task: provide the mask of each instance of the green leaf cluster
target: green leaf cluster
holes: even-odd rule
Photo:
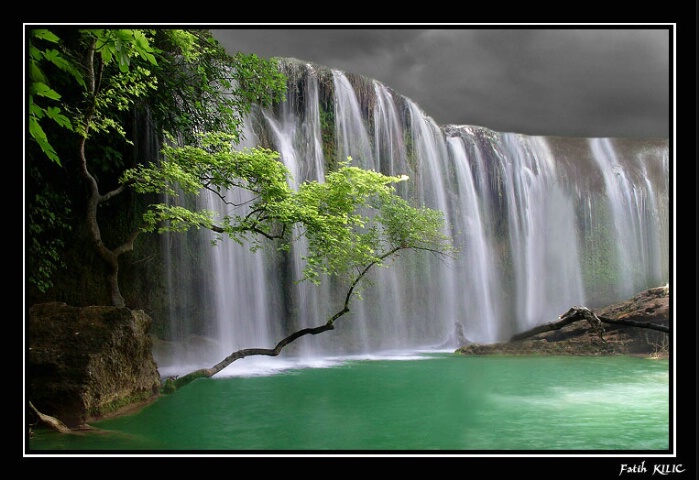
[[[52,47],[59,43],[60,39],[53,33],[46,29],[35,29],[29,31],[28,42],[28,130],[31,137],[39,146],[49,159],[59,165],[61,164],[59,156],[49,141],[42,125],[42,121],[49,118],[59,126],[68,130],[73,130],[72,123],[57,103],[61,100],[61,95],[50,86],[50,82],[44,71],[44,64],[50,64],[72,76],[79,85],[84,87],[85,83],[80,73],[73,63],[66,59],[60,51]]]
[[[163,159],[159,164],[143,165],[125,171],[120,181],[141,193],[153,193],[165,195],[173,202],[181,197],[196,196],[207,190],[218,197],[229,213],[216,217],[213,212],[185,213],[186,205],[193,203],[184,201],[182,205],[153,204],[144,217],[143,231],[183,231],[189,228],[207,228],[241,242],[252,232],[273,238],[281,235],[279,228],[292,221],[289,212],[280,207],[291,193],[288,170],[279,160],[279,153],[263,148],[237,150],[233,147],[237,136],[219,131],[197,135],[197,144],[192,145],[176,146],[173,139],[162,149]],[[234,203],[232,192],[237,189],[249,192],[250,198],[241,204]]]
[[[227,236],[236,241],[251,240],[255,249],[259,247],[259,236],[281,240],[279,248],[288,249],[291,243],[304,236],[308,244],[303,279],[318,283],[324,275],[354,277],[368,265],[382,265],[389,255],[401,249],[420,249],[443,253],[451,251],[449,239],[444,233],[444,221],[442,213],[425,207],[417,208],[396,194],[394,184],[408,179],[350,166],[351,158],[320,181],[303,182],[296,191],[291,188],[292,178],[276,152],[261,148],[236,150],[233,136],[220,133],[201,134],[197,145],[168,146],[163,149],[164,159],[157,167],[141,167],[127,171],[121,181],[144,193],[164,193],[177,199],[180,195],[196,195],[205,190],[212,192],[228,208],[217,216],[211,211],[187,211],[187,201],[178,205],[154,204],[144,218],[144,231],[183,231],[189,228],[206,228]],[[235,205],[230,199],[235,190],[243,190],[248,194],[245,201]]]
[[[441,212],[424,207],[415,207],[396,193],[395,184],[408,180],[408,176],[388,176],[378,172],[350,166],[351,158],[335,171],[328,174],[323,182],[309,182],[302,185],[294,198],[301,213],[298,220],[309,243],[309,253],[306,257],[307,264],[304,273],[304,278],[317,283],[322,275],[346,276],[353,279],[368,266],[383,266],[387,258],[402,249],[427,250],[442,254],[454,252],[449,238],[444,232],[444,218]]]
[[[239,140],[243,118],[249,113],[254,105],[269,106],[285,98],[286,88],[286,78],[280,73],[276,61],[262,59],[253,54],[238,53],[229,56],[220,44],[213,38],[208,30],[157,29],[153,35],[153,44],[159,48],[158,67],[153,73],[157,80],[159,87],[152,97],[149,107],[154,120],[165,130],[185,143],[196,142],[196,133],[218,131],[232,134]]]

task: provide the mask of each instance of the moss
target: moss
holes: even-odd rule
[[[110,402],[91,408],[87,413],[90,417],[97,418],[106,417],[117,413],[129,408],[133,408],[134,405],[141,405],[149,400],[153,397],[153,393],[144,391],[127,396],[120,397]]]
[[[169,377],[165,380],[165,381],[161,389],[161,393],[166,394],[170,394],[174,393],[177,389],[176,385],[173,378]]]
[[[328,163],[326,167],[328,171],[334,171],[337,167],[335,133],[335,114],[333,106],[331,103],[326,101],[327,102],[321,102],[319,111],[323,153],[324,157]]]

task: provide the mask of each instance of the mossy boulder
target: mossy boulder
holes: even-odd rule
[[[152,354],[152,339],[148,333],[153,320],[141,310],[104,306],[72,307],[62,303],[42,303],[31,307],[26,318],[26,340],[27,344],[25,368],[26,397],[41,413],[58,418],[69,427],[76,427],[94,420],[121,413],[128,409],[143,405],[157,398],[160,385],[160,376]]]

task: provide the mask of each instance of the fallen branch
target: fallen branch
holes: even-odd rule
[[[60,433],[73,433],[73,431],[63,423],[59,420],[54,417],[42,413],[29,401],[29,405],[31,409],[38,418],[40,422],[47,426],[53,430]]]
[[[638,322],[627,320],[616,320],[598,316],[586,307],[574,306],[565,313],[559,316],[559,322],[543,324],[535,327],[529,330],[512,336],[509,341],[515,341],[524,339],[544,332],[558,330],[577,321],[586,320],[600,337],[603,340],[604,329],[602,323],[625,326],[651,329],[667,333],[669,333],[669,327],[661,324],[646,322]]]
[[[559,321],[555,323],[548,323],[537,326],[525,332],[513,335],[510,339],[510,342],[524,339],[537,334],[546,332],[551,331],[558,330],[568,325],[576,322],[580,320],[576,318],[567,318],[567,319]]]
[[[650,329],[666,333],[670,333],[670,329],[668,326],[656,323],[648,322],[638,322],[627,320],[617,320],[604,317],[599,317],[602,322],[614,325],[627,326],[633,327]]]

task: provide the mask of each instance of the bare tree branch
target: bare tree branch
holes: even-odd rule
[[[37,410],[35,406],[29,401],[29,406],[30,408],[38,418],[40,422],[47,426],[53,430],[60,433],[73,433],[73,431],[62,422],[54,417],[44,414]]]
[[[337,312],[323,325],[299,330],[286,337],[277,343],[274,348],[269,349],[261,348],[249,348],[236,351],[211,368],[200,369],[180,377],[167,379],[163,388],[164,393],[170,393],[190,383],[197,378],[207,378],[215,375],[235,361],[250,356],[278,356],[284,347],[301,337],[308,335],[316,335],[334,329],[334,322],[350,311],[349,307],[357,285],[364,278],[371,268],[381,263],[387,258],[403,249],[424,250],[436,253],[441,253],[426,248],[402,246],[397,246],[379,256],[376,260],[370,263],[353,279],[348,288],[342,309]]]
[[[669,333],[669,327],[658,323],[642,322],[638,322],[627,320],[616,320],[598,316],[586,307],[574,306],[567,312],[559,316],[559,322],[543,324],[521,333],[515,335],[510,338],[510,342],[524,339],[544,332],[558,330],[568,325],[578,321],[584,320],[588,321],[593,328],[603,340],[604,328],[600,325],[603,323],[617,325],[651,329],[667,333]]]

